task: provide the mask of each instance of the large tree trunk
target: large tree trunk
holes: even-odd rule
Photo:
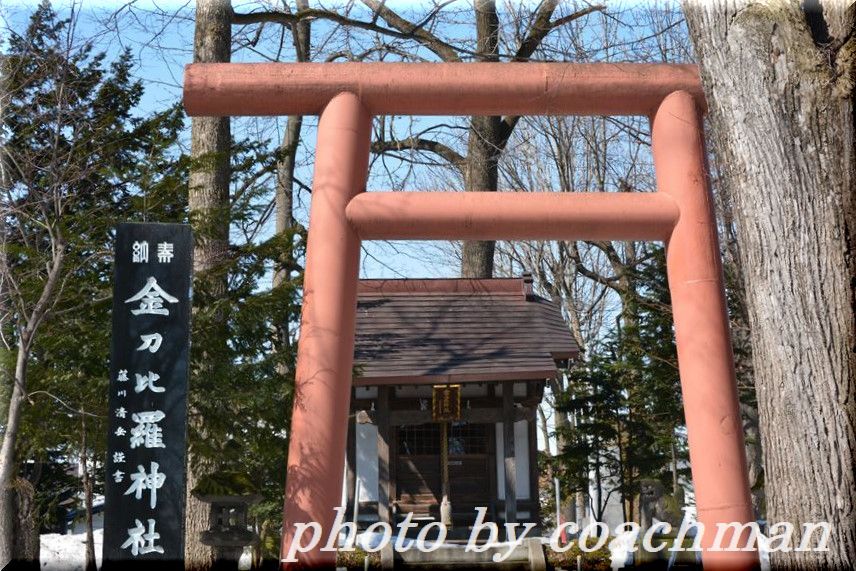
[[[7,350],[5,344],[0,344],[0,425],[3,429],[4,441],[9,430],[7,423],[9,412],[18,409],[19,405],[13,407],[14,399],[20,399],[20,395],[14,390],[17,371],[10,358],[11,350]],[[12,474],[10,469],[7,474],[0,477],[0,515],[0,567],[4,567],[13,556],[13,534],[11,514],[11,490],[7,491]],[[8,301],[8,284],[5,277],[9,273],[6,242],[7,230],[6,225],[7,205],[4,201],[0,205],[0,304],[4,305],[0,307],[4,337],[12,338],[10,324],[12,320],[11,306],[5,306]],[[0,118],[3,118],[8,98],[5,80],[7,76],[5,60],[0,57]],[[8,186],[5,154],[0,153],[0,184],[4,191]],[[7,463],[11,463],[14,459],[10,448]]]
[[[760,429],[752,361],[748,313],[746,309],[746,291],[744,285],[743,271],[740,263],[739,246],[735,234],[732,200],[728,194],[729,189],[728,185],[721,185],[715,196],[715,205],[722,228],[721,241],[723,248],[723,268],[728,301],[734,360],[742,421],[752,503],[756,519],[766,519],[764,488],[764,471]]]
[[[6,244],[6,217],[5,206],[0,206],[0,335],[5,339],[12,339],[14,334],[10,321],[12,316],[9,298],[8,283],[1,277],[5,275],[8,262]],[[0,342],[0,426],[4,426],[6,421],[14,380],[13,351],[4,343]],[[0,191],[5,188],[3,172],[3,160],[0,156]]]
[[[787,569],[856,567],[856,480],[854,476],[856,437],[856,316],[854,258],[856,239],[854,200],[854,126],[853,67],[856,56],[853,15],[844,2],[825,2],[825,12],[804,12],[796,2],[736,2],[719,0],[706,2],[684,2],[687,18],[702,70],[720,168],[733,201],[746,293],[766,476],[767,517],[770,522],[788,521],[798,527],[805,522],[829,521],[833,530],[829,551],[774,553],[773,566]]]
[[[467,158],[465,169],[465,191],[496,191],[498,187],[498,165],[503,143],[501,117],[473,116],[471,120],[469,132]],[[495,2],[491,0],[477,0],[475,4],[477,39],[477,49],[480,61],[499,61],[498,52],[498,34],[499,22]],[[493,273],[495,243],[491,241],[467,241],[463,243],[461,273],[462,277],[475,278],[491,278]]]
[[[189,206],[196,236],[194,255],[194,270],[197,288],[204,289],[210,298],[225,294],[227,287],[226,274],[221,269],[228,259],[229,235],[230,118],[193,117],[191,128],[191,152],[194,162],[189,181]],[[194,45],[194,62],[229,62],[231,50],[231,21],[232,9],[229,0],[197,0]],[[200,460],[191,453],[188,457],[185,532],[185,567],[194,570],[209,568],[213,564],[214,550],[200,543],[200,533],[209,528],[210,505],[197,500],[191,493],[201,474]],[[194,355],[194,359],[199,366],[193,367],[200,378],[218,362],[211,353]],[[191,378],[191,408],[189,419],[194,424],[192,434],[204,434],[203,421],[192,410],[194,394]],[[226,343],[225,329],[221,340]]]
[[[284,136],[280,146],[277,164],[277,172],[275,230],[278,235],[288,235],[293,233],[296,228],[296,222],[293,214],[296,158],[301,136],[303,117],[298,115],[288,117]],[[292,25],[292,34],[297,62],[306,62],[310,61],[311,35],[311,26],[309,20],[302,20]],[[298,269],[292,249],[282,254],[280,265],[273,277],[273,286],[277,287],[289,279],[292,271]],[[281,348],[288,348],[290,341],[289,325],[293,316],[287,316],[284,323],[278,325]],[[296,5],[299,11],[308,8],[307,0],[297,0]]]
[[[13,338],[12,316],[10,298],[10,288],[5,277],[9,270],[7,266],[8,262],[7,242],[8,231],[6,218],[9,207],[3,200],[0,204],[0,329],[0,334],[5,338]],[[12,363],[12,350],[4,343],[0,342],[0,426],[5,424],[12,389],[14,374]],[[5,124],[5,111],[8,104],[9,96],[7,85],[8,74],[7,64],[8,60],[0,56],[0,124]],[[0,191],[6,197],[6,192],[9,187],[9,174],[7,168],[7,158],[5,153],[0,153]]]
[[[85,571],[97,571],[94,542],[93,515],[93,488],[92,479],[89,470],[86,418],[85,413],[81,415],[81,449],[80,460],[82,471],[82,477],[85,511]]]
[[[2,515],[3,525],[9,529],[13,540],[10,547],[10,554],[11,568],[37,571],[40,567],[39,557],[40,541],[37,511],[35,503],[35,491],[33,485],[24,478],[16,477],[4,493],[5,499],[9,506],[9,510]]]
[[[10,396],[0,451],[0,568],[4,567],[16,556],[15,549],[16,532],[15,523],[16,519],[15,494],[13,483],[16,477],[17,467],[15,449],[20,428],[20,423],[24,398],[23,388],[25,387],[29,341],[24,339],[19,341],[12,391]]]

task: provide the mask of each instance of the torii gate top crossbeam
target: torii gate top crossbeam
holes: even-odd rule
[[[680,64],[599,63],[589,64],[565,63],[512,63],[255,63],[237,64],[197,63],[186,66],[184,85],[184,105],[190,116],[241,116],[318,115],[332,98],[343,92],[354,93],[372,115],[651,115],[666,96],[675,91],[687,91],[704,111],[705,103],[697,66]]]

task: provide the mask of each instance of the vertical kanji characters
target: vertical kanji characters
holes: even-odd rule
[[[135,527],[128,529],[128,539],[121,545],[121,549],[126,549],[130,548],[133,556],[155,552],[160,553],[164,553],[163,547],[155,545],[155,541],[160,538],[160,534],[155,532],[156,519],[148,519],[148,533],[139,519],[135,519]]]
[[[146,448],[164,448],[162,429],[158,424],[166,415],[161,411],[157,410],[153,411],[148,411],[132,414],[132,420],[137,423],[137,426],[131,429],[130,446],[132,449],[142,446]]]
[[[135,373],[136,382],[134,390],[135,393],[140,393],[147,389],[155,393],[160,393],[165,391],[165,388],[154,385],[161,376],[150,371],[147,374],[143,375]]]
[[[134,315],[158,315],[169,316],[169,310],[162,304],[167,303],[173,304],[178,303],[178,299],[172,296],[163,290],[158,283],[156,277],[149,277],[146,283],[139,292],[126,300],[125,303],[140,302],[139,308],[130,311]]]
[[[141,341],[141,345],[137,347],[137,351],[142,351],[147,350],[151,353],[156,353],[159,349],[163,340],[161,333],[154,333],[152,334],[145,334],[140,336]]]
[[[168,242],[162,242],[157,244],[157,257],[159,263],[170,263],[174,255],[174,247],[172,243]]]
[[[135,241],[132,245],[132,263],[148,263],[149,259],[149,246],[147,241]]]
[[[157,462],[152,461],[150,464],[150,472],[146,473],[143,465],[138,465],[138,472],[130,474],[131,486],[125,491],[124,495],[134,494],[136,499],[140,500],[144,491],[148,490],[150,493],[150,508],[155,509],[157,502],[157,490],[162,487],[166,479],[166,475],[158,472],[159,466]]]

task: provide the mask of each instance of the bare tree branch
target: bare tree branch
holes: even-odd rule
[[[245,25],[270,22],[291,26],[305,20],[329,20],[342,25],[379,33],[397,38],[417,41],[432,51],[445,61],[460,61],[456,48],[434,36],[421,27],[411,23],[402,18],[389,9],[371,0],[366,0],[366,4],[374,10],[379,11],[380,16],[390,24],[393,28],[384,27],[371,21],[364,21],[351,18],[333,11],[311,8],[305,8],[293,13],[268,11],[262,12],[238,13],[233,11],[232,20],[233,25]]]
[[[530,27],[527,36],[521,43],[512,61],[527,61],[535,52],[543,40],[552,30],[597,11],[603,11],[606,7],[602,5],[596,5],[580,10],[551,22],[550,18],[558,5],[558,0],[547,0],[538,9],[533,23]]]
[[[377,0],[362,0],[364,4],[370,8],[396,30],[401,33],[407,38],[414,39],[437,55],[442,60],[446,62],[460,62],[459,50],[424,29],[427,19],[417,25],[406,20]]]
[[[408,150],[432,152],[445,160],[452,166],[463,173],[466,158],[447,145],[433,140],[419,137],[409,137],[409,138],[398,140],[386,140],[374,141],[371,146],[372,153],[382,153],[390,151],[399,151]]]
[[[538,9],[533,23],[530,27],[526,37],[521,43],[512,61],[522,62],[528,61],[538,48],[550,31],[592,13],[605,10],[605,5],[593,5],[551,22],[550,18],[558,5],[558,0],[546,0]],[[519,116],[507,116],[502,119],[501,127],[502,147],[506,144],[519,120]]]

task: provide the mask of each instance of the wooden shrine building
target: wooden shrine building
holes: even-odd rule
[[[361,280],[359,287],[355,348],[355,372],[349,422],[346,473],[343,498],[350,521],[355,507],[362,527],[378,520],[395,524],[411,511],[415,521],[451,521],[453,529],[467,528],[476,519],[475,507],[486,507],[489,522],[539,522],[536,414],[547,381],[579,353],[557,304],[533,294],[531,277],[516,279]]]

